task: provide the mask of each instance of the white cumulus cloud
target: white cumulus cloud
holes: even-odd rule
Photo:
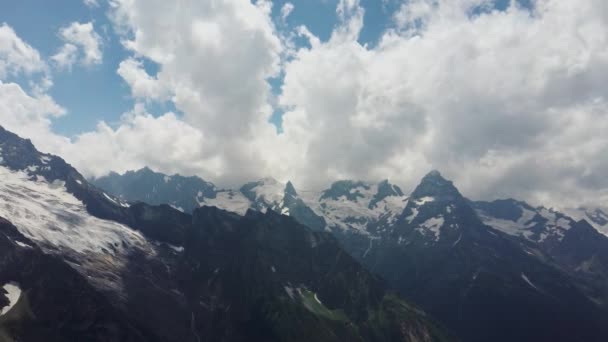
[[[106,171],[98,167],[99,164],[110,164],[118,173],[146,166],[169,173],[180,172],[186,174],[195,174],[200,172],[204,165],[210,165],[215,162],[214,158],[205,159],[202,155],[204,143],[204,138],[201,132],[185,123],[173,113],[169,112],[157,117],[147,113],[141,105],[136,105],[133,111],[125,114],[117,127],[113,128],[104,122],[100,122],[95,130],[76,136],[71,143],[64,146],[61,152],[70,157],[70,161],[79,166],[79,170],[90,176],[102,176]],[[94,153],[81,153],[84,151],[94,151]]]
[[[69,140],[54,135],[50,133],[51,119],[61,116],[65,114],[65,110],[60,106],[48,95],[34,95],[27,94],[17,83],[5,83],[0,80],[0,124],[7,129],[25,137],[30,138],[41,146],[51,147],[54,151]]]
[[[83,0],[84,4],[88,7],[90,8],[94,8],[99,7],[99,2],[98,4],[97,0]]]
[[[292,3],[288,2],[284,4],[281,9],[281,17],[284,22],[289,16],[291,14],[295,7]]]
[[[102,39],[95,31],[94,26],[92,22],[84,23],[74,22],[69,25],[59,30],[59,36],[64,43],[57,53],[50,58],[59,66],[57,67],[70,69],[75,63],[80,62],[82,65],[89,66],[96,64],[101,64],[103,59],[103,54],[101,49],[102,45]]]
[[[130,58],[120,62],[117,72],[125,81],[129,85],[133,97],[141,99],[167,100],[170,93],[170,89],[156,78],[148,74],[144,68],[142,61]]]
[[[338,12],[343,21],[329,41],[299,50],[295,58],[287,64],[280,102],[288,111],[284,117],[285,140],[307,156],[295,174],[312,176],[305,183],[338,177],[373,178],[388,177],[411,188],[428,169],[436,167],[455,180],[465,193],[475,198],[513,196],[551,204],[606,199],[608,184],[599,177],[608,171],[608,141],[600,131],[608,122],[605,87],[601,85],[608,72],[608,21],[605,2],[590,0],[574,3],[552,0],[536,1],[533,10],[513,3],[506,11],[486,10],[484,1],[414,1],[405,3],[395,17],[401,21],[396,29],[385,32],[376,47],[361,46],[354,34],[360,25],[358,2],[340,1]]]
[[[271,18],[271,3],[267,1],[258,1],[254,4],[247,0],[232,0],[219,2],[197,1],[182,1],[180,7],[165,1],[114,0],[112,4],[114,21],[124,35],[123,44],[135,54],[158,64],[158,74],[149,75],[138,60],[128,59],[122,62],[118,72],[130,86],[133,95],[147,101],[170,99],[178,110],[183,113],[183,121],[200,131],[204,138],[199,159],[216,158],[217,162],[207,165],[206,173],[217,175],[224,181],[234,183],[244,181],[252,176],[260,176],[271,172],[265,159],[268,152],[259,145],[276,135],[276,128],[267,121],[272,113],[270,87],[266,79],[278,75],[280,68],[280,58],[283,48]]]
[[[41,57],[39,52],[21,39],[10,26],[5,23],[0,26],[0,80],[10,76],[15,76],[21,73],[29,74],[46,71],[46,65]]]

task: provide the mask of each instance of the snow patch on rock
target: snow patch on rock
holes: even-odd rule
[[[7,284],[3,285],[3,289],[6,293],[6,297],[7,297],[9,301],[9,304],[2,308],[0,312],[0,316],[6,314],[18,301],[20,297],[22,292],[20,288],[17,283],[12,282]]]
[[[214,206],[221,209],[241,215],[245,215],[248,209],[251,208],[251,203],[242,193],[238,191],[228,190],[222,190],[218,191],[215,198],[205,198],[201,201],[199,201],[199,206],[207,205],[208,206]]]
[[[430,196],[426,196],[415,200],[416,205],[421,206],[425,205],[427,203],[432,202],[436,199],[435,198]]]
[[[522,272],[521,274],[521,278],[530,286],[535,289],[535,290],[540,291],[538,287]]]
[[[445,222],[443,216],[436,217],[430,218],[421,224],[415,229],[424,235],[428,233],[426,232],[431,232],[434,236],[435,241],[439,241],[441,233],[441,228]]]
[[[529,240],[539,242],[543,242],[549,239],[556,239],[561,241],[566,231],[570,229],[574,221],[570,218],[552,209],[541,207],[535,209],[531,209],[521,204],[517,204],[522,211],[522,215],[516,220],[512,220],[497,218],[490,215],[482,210],[476,210],[479,216],[485,224],[510,235],[517,236],[521,236]],[[544,230],[537,234],[533,231],[536,230],[538,225],[544,225]]]
[[[265,178],[260,180],[258,185],[251,189],[255,194],[255,200],[263,203],[267,206],[271,208],[276,208],[283,200],[285,188],[286,185],[272,178]]]

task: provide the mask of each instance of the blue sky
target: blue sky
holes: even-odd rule
[[[7,1],[0,3],[0,21],[9,24],[20,37],[35,48],[45,57],[53,56],[63,44],[58,35],[59,29],[75,21],[84,22],[93,21],[96,30],[103,38],[103,64],[85,67],[75,66],[71,72],[66,70],[53,72],[52,76],[54,85],[49,92],[61,106],[67,109],[68,114],[54,121],[54,128],[58,133],[70,135],[93,129],[100,118],[111,122],[118,119],[122,113],[132,107],[128,89],[116,72],[118,64],[126,57],[126,53],[119,43],[111,28],[103,8],[90,9],[80,1],[68,0],[47,1],[21,0],[19,1]]]
[[[116,73],[119,63],[128,57],[129,53],[122,46],[107,15],[107,3],[101,1],[98,7],[89,8],[81,1],[67,0],[42,1],[38,0],[0,1],[0,23],[6,23],[13,28],[20,37],[35,48],[45,57],[53,56],[63,44],[58,35],[59,29],[75,21],[82,22],[93,22],[96,31],[103,37],[103,63],[99,65],[83,66],[75,66],[70,70],[57,70],[52,73],[54,85],[48,93],[69,112],[66,115],[53,121],[53,128],[57,133],[70,136],[95,129],[97,122],[103,120],[110,124],[117,123],[123,113],[133,108],[134,101],[130,96],[129,89],[120,76]],[[288,26],[292,27],[305,24],[311,32],[323,40],[328,39],[336,22],[336,0],[297,0],[288,2],[294,3],[295,9],[287,20]],[[396,2],[385,2],[374,0],[365,0],[361,2],[365,9],[365,25],[358,40],[363,44],[374,45],[383,31],[391,24],[390,15],[397,7]],[[175,109],[170,103],[149,105],[148,111],[157,115]],[[278,0],[273,2],[273,16],[279,17],[282,6],[288,1]],[[275,93],[280,92],[281,78],[270,81]],[[145,59],[147,72],[154,74],[157,66]],[[271,120],[279,126],[282,113],[277,110]]]

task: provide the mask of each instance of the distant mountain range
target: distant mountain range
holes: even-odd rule
[[[608,333],[604,322],[608,322],[608,238],[601,233],[604,227],[601,210],[573,210],[563,213],[510,199],[487,202],[468,200],[437,171],[430,172],[409,196],[398,187],[385,180],[377,184],[350,180],[335,182],[328,189],[316,192],[300,191],[290,182],[284,183],[268,178],[246,184],[238,189],[220,190],[209,182],[198,180],[199,185],[176,197],[158,190],[165,184],[179,184],[188,179],[178,175],[166,176],[146,168],[123,175],[114,174],[92,181],[125,201],[146,201],[151,198],[184,210],[200,206],[213,206],[242,215],[250,209],[261,212],[274,212],[288,216],[316,231],[332,232],[347,252],[373,272],[386,279],[401,295],[419,305],[446,325],[465,341],[544,341],[603,340]],[[131,184],[150,184],[133,193]],[[593,222],[582,220],[592,213]]]
[[[91,183],[129,202],[144,202],[155,205],[168,204],[183,212],[191,212],[197,207],[210,205],[243,215],[249,208],[264,212],[268,208],[278,212],[284,210],[287,215],[289,210],[282,201],[288,197],[301,199],[318,217],[325,220],[322,226],[365,232],[370,232],[387,225],[394,223],[395,217],[404,210],[408,198],[399,187],[386,180],[379,183],[345,180],[335,182],[327,189],[319,191],[297,191],[292,182],[282,183],[272,178],[265,178],[258,181],[250,182],[237,189],[220,189],[213,184],[195,176],[167,175],[146,167],[136,171],[128,171],[122,175],[114,172],[102,177],[90,179]],[[483,208],[491,205],[480,200],[474,204],[480,216],[489,219],[495,218],[490,225],[499,227],[503,218],[510,221],[525,221],[526,217],[513,217],[521,211],[528,215],[527,209],[538,213],[539,217],[557,215],[567,221],[576,221],[585,220],[601,233],[608,236],[608,215],[603,208],[566,208],[559,212],[553,209],[542,207],[534,207],[522,201],[508,199],[492,201],[491,206],[497,208],[496,217],[484,212]],[[506,208],[501,211],[500,206],[512,203],[520,208]],[[503,222],[503,226],[511,226],[512,222]],[[511,209],[510,213],[502,212]]]
[[[59,157],[38,152],[30,142],[0,128],[0,335],[1,341],[423,341],[608,341],[608,238],[599,232],[602,214],[594,210],[595,226],[569,215],[511,199],[477,203],[462,196],[454,184],[435,171],[429,172],[409,195],[389,182],[340,181],[320,192],[307,192],[269,178],[246,184],[235,190],[220,189],[196,177],[168,176],[145,169],[95,180],[95,186]]]
[[[291,218],[268,209],[265,213],[250,210],[240,216],[208,205],[186,214],[169,206],[128,202],[92,185],[61,158],[38,152],[29,141],[0,128],[0,288],[0,341],[7,341],[303,341],[452,341],[456,339],[421,310],[398,297],[382,279],[372,274],[341,248],[329,232],[314,231]]]

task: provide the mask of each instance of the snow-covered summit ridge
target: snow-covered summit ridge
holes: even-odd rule
[[[577,208],[565,208],[560,210],[569,216],[578,221],[585,220],[593,227],[598,231],[604,235],[608,236],[608,209],[599,208],[583,207]]]
[[[304,201],[316,214],[325,218],[329,229],[337,228],[347,230],[351,229],[357,232],[367,234],[371,225],[376,230],[382,230],[393,224],[407,204],[407,198],[399,188],[385,181],[376,184],[367,182],[346,180],[333,183],[328,190],[319,192],[303,193]]]
[[[525,202],[509,199],[505,200],[498,200],[491,202],[474,202],[476,212],[485,224],[510,235],[523,237],[531,241],[542,243],[548,241],[561,241],[568,230],[573,226],[576,221],[571,217],[554,209],[542,207],[533,207]]]
[[[438,171],[434,170],[424,176],[412,193],[396,225],[392,230],[393,237],[399,244],[408,243],[413,239],[423,238],[431,245],[443,239],[448,235],[458,237],[456,233],[464,222],[468,222],[472,211],[465,200],[450,180],[446,180]],[[449,230],[449,234],[443,234]]]
[[[88,213],[83,203],[66,190],[64,181],[49,182],[41,177],[33,181],[25,171],[14,171],[0,166],[0,216],[7,218],[18,228],[21,233],[41,246],[53,251],[69,250],[78,253],[86,253],[116,255],[125,254],[132,248],[151,251],[149,244],[140,233],[116,222],[96,218]]]
[[[251,201],[253,208],[265,212],[265,210],[269,208],[274,210],[279,209],[282,205],[284,194],[285,194],[286,184],[282,183],[271,177],[267,177],[255,182],[251,182],[244,185],[240,188],[241,193]]]

